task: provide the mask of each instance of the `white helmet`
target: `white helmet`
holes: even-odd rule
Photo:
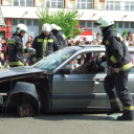
[[[48,23],[44,23],[46,24],[43,24],[42,29],[43,33],[44,32],[50,33],[51,31],[51,27]]]
[[[54,30],[58,30],[58,31],[63,29],[55,24],[51,24],[51,29]]]
[[[15,32],[18,34],[22,33],[20,32],[22,31],[27,32],[28,31],[26,25],[22,24],[18,24],[16,27]]]
[[[112,18],[105,16],[103,16],[99,18],[96,23],[93,24],[100,27],[107,27],[114,24],[114,22]]]

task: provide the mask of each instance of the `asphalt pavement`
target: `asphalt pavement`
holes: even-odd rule
[[[44,115],[42,114],[38,116],[22,118],[18,117],[16,113],[9,113],[0,117],[0,134],[134,134],[134,121],[129,122],[127,121],[117,121],[115,120],[117,116],[122,114],[116,114],[109,116],[105,114],[79,114],[72,113],[62,114],[64,113]]]

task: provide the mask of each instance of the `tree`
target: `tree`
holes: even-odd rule
[[[42,26],[44,23],[55,24],[61,27],[63,32],[66,36],[67,37],[71,36],[72,37],[74,38],[75,37],[81,33],[83,31],[78,28],[75,27],[79,24],[78,23],[80,18],[83,14],[80,15],[78,11],[79,10],[72,9],[74,10],[67,10],[63,8],[64,9],[59,9],[56,13],[52,12],[49,11],[49,8],[45,8],[41,7],[43,8],[41,9],[38,8],[36,12],[37,16],[39,17],[39,21]]]
[[[121,36],[124,37],[122,36],[127,36],[127,35],[129,31],[130,30],[125,30],[123,31]]]
[[[117,27],[118,29],[118,24],[117,24],[113,26],[113,29],[117,32],[118,31]]]

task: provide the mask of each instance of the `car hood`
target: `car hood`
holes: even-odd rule
[[[6,69],[4,70],[0,70],[0,80],[4,78],[17,76],[29,74],[32,74],[44,72],[46,71],[47,73],[47,70],[40,69],[31,67],[15,67],[13,68]]]

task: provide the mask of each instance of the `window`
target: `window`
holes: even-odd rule
[[[92,0],[77,0],[77,8],[80,9],[78,8],[83,9],[92,9]]]
[[[60,7],[64,7],[64,0],[46,0],[46,7],[51,7],[55,8]]]
[[[39,21],[38,20],[34,20],[34,26],[39,26]]]
[[[92,27],[92,22],[90,21],[81,21],[80,23],[80,27],[89,27],[87,28]]]
[[[134,28],[134,22],[114,22],[117,24],[118,24],[117,30],[118,28],[122,28],[121,29],[125,28],[131,31],[131,28]]]
[[[129,28],[129,23],[127,22],[125,22],[125,28]]]
[[[33,0],[14,0],[13,2],[14,6],[33,6]]]
[[[124,1],[108,1],[110,0],[106,1],[106,7],[104,8],[111,10],[129,10],[134,11],[134,2]]]
[[[72,49],[68,48],[68,49],[59,50],[54,53],[53,53],[45,58],[41,60],[32,66],[34,67],[42,69],[46,69],[51,70],[57,67],[61,64],[66,60],[72,56],[76,51]]]
[[[14,0],[14,6],[18,6],[19,4],[18,0]]]
[[[106,63],[105,53],[103,52],[95,52],[91,53],[83,53],[79,55],[78,54],[75,58],[71,59],[69,63],[67,63],[69,64],[65,66],[65,70],[66,69],[70,70],[70,73],[73,74],[90,74],[101,73],[105,72],[105,67],[106,69],[105,63],[106,65],[105,61]]]
[[[130,2],[130,10],[133,11],[134,11],[134,2]]]
[[[26,20],[26,25],[31,26],[31,20]]]
[[[92,27],[92,22],[88,21],[87,22],[87,27]]]
[[[122,22],[118,22],[118,26],[119,28],[123,28],[123,23]]]
[[[25,20],[21,19],[19,23],[25,24]]]
[[[17,19],[13,19],[12,21],[13,25],[17,25],[18,24],[18,20]]]
[[[134,28],[134,23],[132,23],[134,22],[130,23],[130,28]]]
[[[39,26],[39,20],[35,20],[25,19],[27,20],[23,19],[12,19],[12,25],[15,25],[16,27],[16,25],[21,23],[26,25],[27,26]]]

